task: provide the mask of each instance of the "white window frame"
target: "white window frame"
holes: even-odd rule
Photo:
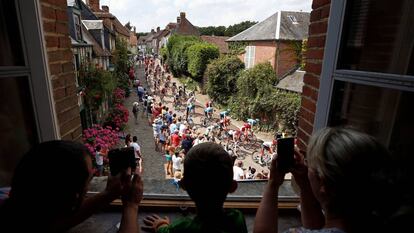
[[[414,92],[414,76],[363,71],[359,71],[342,69],[337,69],[337,64],[341,42],[347,0],[342,1],[331,1],[330,15],[327,33],[327,37],[325,46],[324,57],[320,79],[320,85],[314,124],[314,132],[327,126],[328,126],[333,90],[335,81],[340,81],[378,87],[395,89],[405,91],[409,91]]]
[[[250,45],[248,46],[246,46],[245,51],[246,49],[245,58],[245,65],[246,69],[248,69],[254,67],[255,63],[255,47],[257,46]]]
[[[45,42],[44,44],[39,0],[15,0],[19,26],[22,37],[22,50],[25,60],[25,66],[16,66],[0,67],[0,78],[17,77],[27,77],[29,85],[37,132],[39,142],[57,139],[60,137],[52,96],[52,92],[51,83],[49,79],[46,55]]]

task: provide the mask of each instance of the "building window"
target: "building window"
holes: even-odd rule
[[[56,122],[51,105],[51,99],[49,87],[50,83],[46,75],[45,60],[41,33],[38,28],[39,22],[35,0],[17,0],[13,1],[0,1],[0,123],[0,187],[9,186],[15,168],[23,155],[36,143],[57,138]]]
[[[81,27],[81,23],[80,16],[76,14],[73,15],[74,19],[75,30],[76,36],[76,40],[81,41],[82,41]]]
[[[246,46],[245,61],[244,60],[246,68],[247,69],[254,67],[255,63],[255,46]]]
[[[331,8],[327,42],[321,79],[326,81],[321,82],[315,125],[315,130],[327,126],[350,126],[365,132],[375,137],[388,147],[395,156],[410,156],[410,145],[414,144],[414,138],[409,136],[414,128],[412,121],[414,114],[411,106],[414,100],[414,67],[413,60],[414,32],[409,25],[414,24],[414,6],[410,0],[392,2],[385,0],[351,0],[347,1],[333,1]]]

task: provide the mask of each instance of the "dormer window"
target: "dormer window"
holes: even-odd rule
[[[74,15],[74,24],[76,36],[76,40],[80,41],[82,40],[81,27],[81,23],[79,15],[75,14]]]
[[[293,24],[298,24],[298,22],[295,16],[291,15],[286,16],[288,17]]]

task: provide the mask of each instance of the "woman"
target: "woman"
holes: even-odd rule
[[[125,138],[125,147],[130,147],[132,142],[131,135],[129,134],[127,134]]]
[[[296,152],[297,165],[290,170],[300,189],[302,227],[288,230],[291,232],[333,232],[337,233],[372,232],[396,232],[397,228],[402,228],[401,224],[394,224],[397,222],[402,223],[405,215],[395,215],[395,213],[401,213],[398,195],[402,193],[397,184],[397,170],[387,150],[377,141],[372,137],[354,130],[339,128],[326,128],[311,137],[307,150],[307,165],[304,164],[303,154]],[[279,170],[277,159],[273,159],[269,180],[256,216],[254,229],[254,233],[263,232],[278,232],[277,217],[278,190],[284,179],[285,171]]]
[[[9,197],[0,208],[0,224],[2,233],[18,232],[65,232],[70,228],[80,223],[107,204],[118,198],[123,194],[124,209],[120,232],[137,232],[138,226],[136,221],[138,204],[142,198],[142,182],[139,175],[135,175],[132,182],[130,172],[124,172],[123,176],[109,177],[105,191],[90,197],[84,198],[92,175],[92,163],[91,156],[85,146],[79,143],[67,141],[49,141],[34,146],[22,159],[16,169],[13,178]]]

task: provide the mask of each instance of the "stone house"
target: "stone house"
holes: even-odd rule
[[[238,57],[245,63],[246,68],[250,68],[259,63],[270,62],[278,77],[283,77],[295,71],[299,66],[298,52],[300,52],[302,41],[308,38],[309,17],[310,13],[304,12],[279,11],[263,21],[256,24],[251,27],[227,40],[228,43],[237,43],[244,47],[245,45],[245,52]]]

